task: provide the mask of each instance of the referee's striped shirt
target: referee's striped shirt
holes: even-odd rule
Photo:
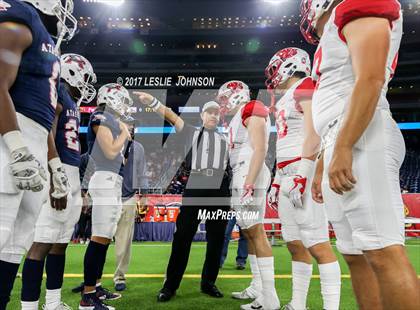
[[[186,124],[182,131],[187,152],[186,161],[186,167],[190,170],[196,171],[199,170],[212,169],[222,171],[226,170],[228,159],[228,144],[224,135],[218,132],[217,129],[211,130],[204,128],[196,128],[190,125]]]

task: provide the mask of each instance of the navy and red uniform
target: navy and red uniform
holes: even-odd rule
[[[80,161],[80,144],[79,137],[80,115],[77,105],[71,97],[62,83],[58,95],[58,101],[62,106],[62,111],[58,119],[55,142],[57,151],[62,162],[62,163],[73,166],[79,167]]]
[[[32,43],[24,52],[22,56],[16,79],[9,92],[17,112],[31,119],[45,128],[50,132],[55,116],[60,69],[60,61],[58,56],[54,52],[55,45],[50,35],[44,26],[35,8],[30,5],[20,1],[14,0],[5,0],[0,3],[0,23],[9,22],[19,23],[28,27],[32,34]]]
[[[113,115],[106,111],[96,110],[91,116],[89,122],[87,135],[88,151],[95,163],[96,171],[107,171],[115,173],[121,176],[123,175],[123,161],[125,146],[121,151],[113,160],[108,159],[99,145],[99,143],[95,143],[96,139],[96,135],[93,129],[93,126],[98,125],[104,126],[110,129],[113,137],[115,139],[118,137],[121,131],[118,119]]]

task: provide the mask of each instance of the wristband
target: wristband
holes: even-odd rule
[[[61,169],[62,167],[62,163],[59,157],[56,157],[52,159],[48,162],[49,166],[53,172],[60,170],[63,170]]]
[[[3,134],[3,138],[6,145],[11,153],[19,149],[26,147],[21,131],[17,130],[14,130]]]
[[[151,104],[149,104],[149,106],[155,113],[162,105],[162,104],[158,99],[154,98]]]

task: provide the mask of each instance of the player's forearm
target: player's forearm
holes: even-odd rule
[[[0,111],[1,109],[0,118],[0,134],[2,135],[8,132],[12,131],[19,130],[19,127],[17,122],[16,113],[13,103],[8,90],[2,90],[0,93]]]
[[[175,127],[177,132],[182,131],[182,130],[184,126],[184,121],[175,113],[169,108],[162,105],[160,109],[160,110],[164,110],[160,113],[162,113],[162,117]]]
[[[260,146],[260,147],[255,148],[252,155],[249,168],[248,174],[245,181],[245,184],[255,184],[255,182],[263,166],[265,159],[267,150],[264,146]]]
[[[123,134],[122,133],[115,139],[114,139],[112,144],[107,153],[110,158],[110,159],[114,159],[118,156],[117,155],[121,153],[121,151],[123,148],[127,139],[127,137]]]
[[[346,111],[344,122],[337,137],[336,147],[353,147],[354,145],[360,138],[372,119],[376,109],[380,95],[380,93],[384,83],[384,79],[370,78],[365,78],[356,80],[348,111]]]
[[[320,149],[320,137],[315,133],[316,134],[309,135],[305,135],[304,142],[302,148],[302,158],[305,158],[313,161],[315,160]]]

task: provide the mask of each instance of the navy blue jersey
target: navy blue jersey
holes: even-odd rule
[[[119,122],[115,116],[110,113],[106,111],[96,110],[91,116],[89,122],[87,135],[88,151],[95,163],[97,171],[108,171],[120,174],[122,177],[123,173],[123,162],[125,147],[122,148],[121,152],[117,155],[115,159],[111,160],[106,157],[99,144],[96,140],[96,135],[92,127],[96,125],[104,126],[108,127],[111,131],[114,139],[116,139],[121,132]]]
[[[62,105],[62,111],[58,119],[55,142],[57,151],[62,162],[69,165],[79,167],[80,161],[80,144],[79,137],[80,115],[77,105],[71,97],[65,88],[62,83],[58,93],[58,103]]]
[[[32,43],[23,53],[16,80],[10,90],[10,94],[14,104],[15,110],[38,123],[50,131],[54,120],[57,101],[58,79],[60,71],[60,63],[59,58],[54,51],[55,45],[50,35],[44,26],[36,10],[30,5],[17,0],[4,0],[0,2],[0,23],[5,22],[13,22],[25,25],[30,29],[33,39]]]

